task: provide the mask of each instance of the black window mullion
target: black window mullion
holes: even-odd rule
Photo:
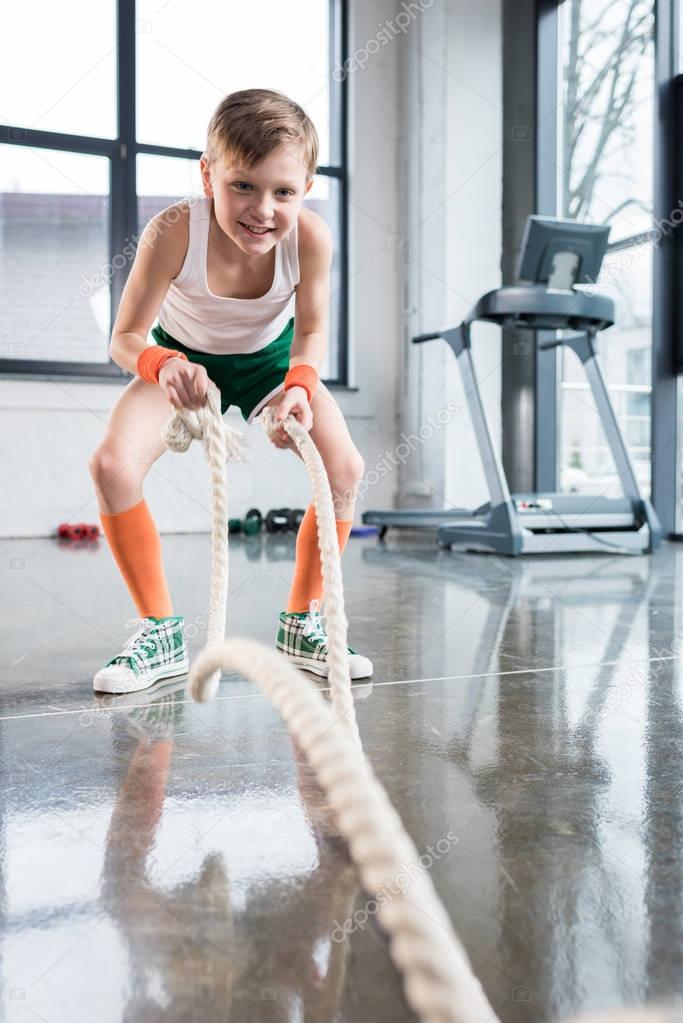
[[[133,146],[136,155],[140,154],[164,156],[181,159],[198,159],[203,155],[201,151],[190,148],[189,149],[155,144],[151,144],[135,142]]]
[[[539,0],[537,10],[536,134],[536,214],[557,217],[557,193],[556,168],[558,145],[557,107],[558,85],[558,0]],[[535,355],[536,368],[534,394],[535,414],[535,458],[534,485],[537,492],[555,491],[558,486],[559,379],[560,375],[558,352],[557,348],[543,349],[537,342]],[[537,332],[536,341],[543,340],[544,332]]]
[[[674,365],[676,321],[676,303],[681,301],[676,291],[674,246],[678,237],[665,236],[653,251],[652,383],[651,412],[652,502],[659,517],[664,535],[676,534],[679,517],[679,444],[677,438],[677,382]],[[677,40],[674,34],[676,4],[655,0],[655,28],[654,211],[655,223],[666,219],[677,206],[676,158],[675,153],[676,140],[673,136],[675,54],[677,50]]]
[[[116,140],[33,129],[27,129],[20,126],[1,124],[0,129],[0,143],[7,143],[12,145],[79,153],[98,156],[111,156],[115,150]]]
[[[111,320],[113,324],[129,269],[129,260],[120,268],[114,260],[114,256],[128,250],[137,235],[136,194],[135,123],[135,70],[136,64],[135,3],[131,0],[117,0],[117,33],[118,37],[117,60],[118,135],[117,146],[111,161],[110,248],[110,263],[115,267],[111,284]]]
[[[346,387],[349,383],[348,285],[349,272],[348,261],[348,179],[347,166],[348,152],[347,121],[348,91],[346,74],[334,76],[335,67],[344,67],[348,49],[348,0],[330,0],[330,84],[331,106],[330,115],[331,137],[334,141],[335,148],[331,154],[333,168],[325,168],[325,172],[332,173],[340,179],[340,284],[338,329],[337,380],[331,381]]]

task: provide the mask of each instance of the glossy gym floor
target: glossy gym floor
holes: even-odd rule
[[[132,610],[105,543],[60,546],[56,540],[2,541],[0,753],[4,786],[0,819],[0,904],[5,933],[0,953],[0,1016],[10,1023],[91,1019],[99,1023],[173,1021],[401,1023],[413,1020],[378,926],[319,790],[267,698],[241,678],[225,676],[216,702],[199,707],[184,694],[184,680],[128,697],[97,699],[91,692],[92,673],[120,648]],[[375,661],[373,684],[356,684],[356,710],[365,750],[420,852],[429,852],[431,875],[501,1021],[532,1023],[683,995],[683,704],[680,638],[683,605],[683,548],[667,544],[652,557],[573,556],[519,561],[438,551],[430,534],[390,534],[383,546],[374,538],[351,538],[343,562],[351,644]],[[293,538],[231,538],[229,630],[272,643],[293,567]],[[185,615],[192,657],[204,646],[209,560],[208,535],[168,535],[163,542],[176,612]]]

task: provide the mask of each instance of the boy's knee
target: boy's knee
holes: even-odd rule
[[[354,450],[340,462],[336,463],[330,475],[330,482],[333,490],[340,492],[349,491],[353,489],[363,477],[365,467],[363,458],[357,450]]]
[[[351,468],[355,478],[355,482],[358,483],[363,478],[365,471],[365,464],[363,458],[358,451],[356,451]]]
[[[88,466],[91,477],[98,484],[103,484],[112,479],[119,472],[122,467],[122,462],[120,456],[113,450],[105,446],[101,446],[94,451],[89,460]]]

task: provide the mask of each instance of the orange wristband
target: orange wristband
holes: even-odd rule
[[[318,382],[318,374],[314,367],[306,364],[300,364],[288,370],[284,382],[285,391],[294,386],[299,386],[305,389],[310,403],[314,392]]]
[[[159,371],[164,364],[171,358],[179,358],[189,361],[184,353],[168,349],[158,345],[152,345],[144,349],[139,356],[136,364],[137,374],[144,380],[151,383],[159,384]]]

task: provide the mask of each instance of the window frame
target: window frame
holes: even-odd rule
[[[680,470],[677,444],[670,443],[677,430],[676,378],[673,366],[677,296],[669,245],[661,244],[653,247],[652,326],[652,388],[650,398],[651,430],[651,498],[666,536],[675,536],[679,515]],[[564,0],[537,0],[536,95],[536,164],[537,184],[536,213],[556,217],[558,191],[556,159],[559,132],[557,95],[560,85],[560,55],[558,51],[558,31],[559,9]],[[675,141],[670,130],[676,43],[680,1],[653,0],[654,14],[655,77],[653,209],[656,222],[665,219],[675,202]],[[538,491],[556,491],[559,474],[559,400],[560,376],[559,349],[541,350],[536,346],[536,381],[544,380],[544,387],[535,387],[535,486]],[[643,234],[621,239],[608,247],[610,253],[626,248],[643,239]]]
[[[109,262],[113,269],[110,296],[110,324],[114,321],[130,266],[116,267],[112,260],[138,232],[137,194],[137,156],[143,154],[199,160],[202,151],[141,143],[136,140],[136,4],[127,0],[116,0],[118,138],[112,139],[24,128],[20,125],[0,124],[0,143],[104,157],[109,159]],[[332,73],[334,66],[344,66],[348,53],[348,0],[328,0],[330,33],[329,42],[331,164],[317,167],[316,175],[336,178],[339,183],[340,281],[337,351],[337,375],[324,381],[328,387],[348,388],[349,357],[348,344],[348,96],[347,75],[337,81]],[[0,378],[14,378],[104,382],[129,381],[130,375],[110,359],[106,362],[0,358]]]

